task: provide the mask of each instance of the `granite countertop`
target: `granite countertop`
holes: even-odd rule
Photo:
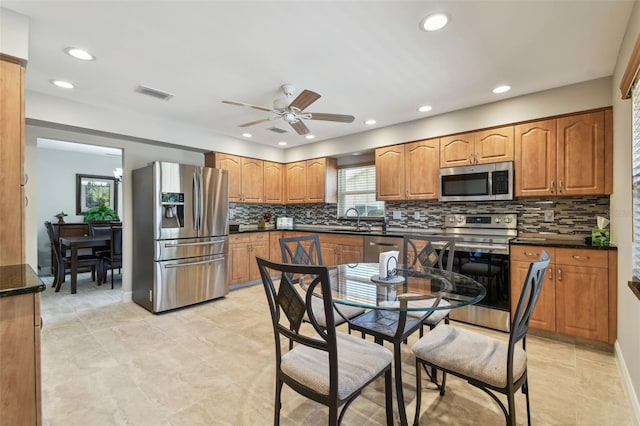
[[[46,286],[41,281],[37,275],[29,265],[25,264],[21,264],[17,265],[0,266],[0,297],[8,297],[23,294],[40,292],[45,290]]]
[[[513,245],[531,245],[551,247],[566,248],[591,249],[600,250],[617,250],[617,246],[613,245],[608,245],[604,246],[600,245],[593,245],[585,241],[586,236],[575,235],[543,234],[524,234],[526,235],[521,235],[509,242]]]
[[[390,236],[401,237],[408,233],[415,234],[437,234],[441,233],[441,229],[405,228],[389,228],[384,232],[380,226],[375,226],[370,229],[362,224],[363,229],[357,231],[354,226],[300,225],[295,225],[293,229],[278,229],[272,226],[264,228],[259,228],[255,225],[241,225],[238,231],[230,231],[230,235],[253,232],[280,231],[293,231],[312,232],[342,234],[369,236]]]

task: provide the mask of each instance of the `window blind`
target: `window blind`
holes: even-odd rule
[[[640,278],[640,86],[637,82],[633,84],[632,93],[632,140],[633,144],[632,153],[633,160],[632,175],[633,223],[633,259],[632,263],[633,271],[632,270],[633,277]]]
[[[375,165],[347,167],[338,170],[338,194],[337,217],[345,217],[345,212],[350,208],[355,208],[359,213],[361,217],[384,217],[384,201],[376,201],[376,178]],[[354,215],[351,212],[349,216]]]

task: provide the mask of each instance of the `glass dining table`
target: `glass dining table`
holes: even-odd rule
[[[394,345],[394,370],[398,410],[401,424],[406,425],[407,421],[403,390],[401,356],[401,347],[407,336],[420,328],[426,315],[441,309],[453,309],[477,303],[486,295],[486,288],[466,275],[429,268],[419,270],[397,267],[397,277],[386,279],[379,277],[379,263],[359,263],[333,266],[329,268],[333,302],[338,305],[346,305],[365,308],[365,313],[357,317],[348,320],[350,329],[373,335],[376,342],[382,344],[385,339]],[[300,281],[302,288],[310,280],[301,277]],[[444,299],[448,304],[440,304]]]

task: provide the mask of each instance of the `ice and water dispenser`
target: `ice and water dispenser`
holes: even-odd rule
[[[180,228],[184,227],[184,193],[168,192],[162,192],[161,197],[161,204],[163,208],[162,220],[161,224],[162,228]]]

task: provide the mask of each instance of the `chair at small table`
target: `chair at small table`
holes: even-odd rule
[[[71,265],[71,258],[64,253],[62,253],[62,249],[59,240],[59,236],[57,235],[51,222],[45,220],[45,226],[50,242],[52,250],[54,254],[54,262],[52,266],[54,278],[53,287],[55,287],[57,293],[60,289],[62,284],[65,280],[66,274]],[[87,270],[91,270],[92,274],[92,280],[96,281],[96,273],[100,281],[100,260],[97,256],[86,254],[88,255],[78,255],[77,259],[78,271]]]
[[[365,386],[384,374],[385,385],[386,424],[393,425],[393,416],[391,379],[392,352],[383,347],[336,330],[328,267],[277,263],[256,257],[271,314],[275,340],[276,359],[275,415],[273,424],[279,426],[282,388],[285,383],[299,394],[329,407],[329,425],[340,424],[346,411]],[[325,324],[319,324],[312,299],[319,299],[323,304]],[[305,275],[308,279],[308,289],[301,295],[293,278]],[[303,327],[303,318],[306,314],[311,331],[304,333],[308,327]],[[272,276],[280,276],[280,282],[277,287]],[[317,297],[318,286],[321,290],[322,298]],[[282,345],[286,338],[290,341],[290,345]]]
[[[547,253],[543,250],[540,260],[531,263],[513,318],[508,342],[494,338],[469,330],[449,325],[438,326],[419,340],[412,349],[416,357],[416,389],[417,393],[415,424],[418,424],[421,400],[421,366],[427,366],[443,371],[442,380],[438,386],[441,395],[445,395],[446,373],[459,377],[490,395],[498,404],[502,410],[508,425],[516,425],[515,394],[521,388],[526,398],[528,424],[531,425],[528,382],[527,376],[526,338],[530,318],[538,299],[550,259]],[[500,401],[495,392],[507,395],[507,407]],[[522,348],[515,345],[522,340]]]
[[[322,255],[320,247],[319,236],[314,234],[305,236],[280,238],[279,242],[282,254],[283,263],[307,265],[323,265]],[[338,308],[334,306],[334,312],[335,324],[339,325],[350,319],[362,314],[365,310],[361,308],[345,305]],[[325,324],[324,311],[322,300],[319,298],[312,299],[318,322],[322,325]]]
[[[114,289],[114,269],[121,269],[122,265],[122,226],[110,226],[110,244],[108,252],[103,252],[100,257],[102,262],[102,267],[101,276],[106,284],[107,269],[111,269],[111,288]]]

